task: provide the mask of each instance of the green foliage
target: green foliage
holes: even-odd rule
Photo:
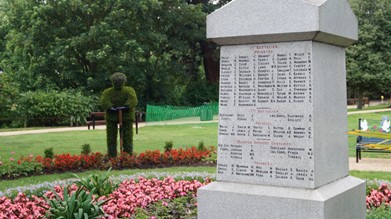
[[[116,73],[112,75],[113,87],[105,90],[102,95],[100,99],[101,104],[106,113],[105,117],[106,121],[107,141],[108,155],[111,157],[115,157],[117,154],[116,146],[117,148],[117,124],[119,121],[119,111],[113,108],[120,107],[127,107],[127,109],[122,110],[122,124],[121,131],[123,134],[123,151],[132,155],[133,151],[133,130],[132,132],[133,123],[135,120],[135,108],[138,102],[136,93],[133,88],[129,87],[124,87],[124,81],[127,77],[121,73]]]
[[[136,93],[133,88],[126,86],[119,90],[113,88],[109,88],[104,91],[101,96],[100,101],[102,106],[106,111],[106,120],[111,121],[118,121],[118,112],[109,110],[112,107],[129,107],[129,110],[124,110],[122,116],[123,121],[130,121],[128,120],[135,121],[135,108],[137,105],[138,101]]]
[[[49,147],[51,148],[46,148],[44,151],[44,157],[47,158],[53,159],[54,158],[54,154],[53,147]]]
[[[197,150],[202,151],[204,151],[206,148],[203,140],[199,142],[197,148]]]
[[[217,162],[217,151],[215,150],[213,151],[209,154],[209,156],[202,158],[202,161],[205,162],[216,164]]]
[[[386,204],[383,204],[383,205],[377,208],[373,208],[368,211],[367,214],[366,218],[369,219],[386,219],[391,218],[391,209],[390,205]]]
[[[11,117],[15,109],[15,101],[18,95],[18,88],[16,83],[12,81],[12,79],[7,75],[3,73],[1,74],[0,75],[0,119],[8,118]],[[0,121],[0,126],[1,124],[1,119]]]
[[[47,213],[48,218],[78,219],[101,218],[105,215],[101,207],[106,201],[95,202],[92,197],[95,191],[91,191],[89,194],[81,187],[76,191],[70,195],[68,194],[68,190],[65,185],[63,192],[63,198],[60,197],[56,192],[52,190],[56,198],[51,199],[44,197],[50,206]]]
[[[375,181],[367,181],[366,188],[366,194],[370,194],[370,193],[372,190],[373,189],[377,190],[380,186],[381,184],[379,182]]]
[[[135,215],[130,218],[133,219],[148,219],[155,215],[156,218],[167,219],[192,218],[196,218],[197,214],[196,198],[192,195],[188,195],[171,200],[163,200],[153,204],[147,206],[146,209],[137,208]]]
[[[210,83],[204,80],[199,80],[194,82],[193,82],[188,85],[183,95],[183,104],[187,105],[191,105],[194,106],[200,103],[205,104],[203,103],[218,102],[218,83]]]
[[[61,92],[55,91],[37,91],[33,92],[22,93],[17,102],[16,111],[19,117],[27,119],[31,124],[46,125],[55,125],[65,121],[73,123],[85,123],[88,116],[94,107],[94,98],[84,96],[81,92],[73,91],[65,91]]]
[[[82,148],[81,154],[85,155],[89,155],[91,152],[91,148],[90,144],[84,144],[83,143]]]
[[[173,142],[171,141],[167,141],[165,142],[164,151],[167,152],[171,151],[171,150],[173,147]]]
[[[364,92],[369,91],[375,92],[380,96],[381,92],[391,93],[391,89],[389,85],[391,84],[391,67],[390,63],[391,55],[391,1],[387,0],[375,0],[371,1],[355,0],[350,0],[352,8],[357,17],[359,24],[359,41],[347,49],[347,84],[349,89],[358,92],[358,98],[362,97]]]
[[[34,161],[22,162],[18,163],[14,161],[10,162],[7,162],[3,163],[0,167],[0,178],[4,177],[9,178],[15,178],[37,174],[39,174],[42,172],[43,166],[42,164]]]
[[[91,193],[98,196],[98,197],[110,195],[117,187],[118,189],[118,184],[113,183],[110,179],[109,181],[109,175],[111,168],[106,172],[101,174],[94,174],[90,175],[86,178],[80,178],[79,176],[75,175],[78,179],[78,180],[75,184],[80,187],[84,188]]]
[[[113,87],[117,89],[121,89],[124,85],[127,79],[126,75],[122,73],[117,73],[119,72],[115,73],[110,77],[111,82],[112,80]]]
[[[156,0],[122,1],[101,0],[97,1],[28,1],[16,0],[0,2],[0,16],[4,21],[0,29],[0,37],[6,41],[0,41],[1,66],[21,85],[21,92],[42,89],[72,89],[81,88],[82,90],[98,94],[111,84],[109,78],[113,72],[124,72],[127,76],[129,84],[139,92],[141,105],[148,103],[176,104],[178,99],[177,91],[183,91],[188,84],[198,80],[206,80],[199,78],[204,74],[202,66],[203,57],[201,45],[205,40],[205,21],[207,13],[215,9],[216,5],[206,2],[202,4],[194,4],[188,1],[178,0]]]

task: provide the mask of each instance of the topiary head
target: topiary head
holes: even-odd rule
[[[124,86],[127,79],[126,75],[122,73],[116,72],[118,73],[114,73],[110,78],[112,82],[114,89],[119,90],[121,90],[123,86]]]

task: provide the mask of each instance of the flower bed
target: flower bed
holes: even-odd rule
[[[163,201],[167,207],[169,202],[181,197],[196,197],[197,189],[209,183],[210,179],[203,182],[196,180],[180,180],[176,181],[173,177],[169,176],[161,180],[155,178],[149,179],[140,176],[137,181],[133,179],[126,180],[119,184],[118,188],[108,195],[99,197],[92,195],[88,201],[92,203],[103,203],[100,208],[106,216],[102,218],[117,218],[130,217],[141,209],[147,209],[149,206]],[[61,210],[58,206],[49,204],[53,200],[59,199],[63,203],[69,202],[72,206],[76,200],[69,197],[81,190],[86,190],[86,187],[80,186],[73,184],[64,189],[62,186],[55,186],[53,190],[46,192],[43,197],[31,196],[30,198],[21,192],[13,200],[6,197],[0,197],[0,218],[43,218],[46,216],[54,216],[58,209]],[[95,189],[86,192],[92,194]]]
[[[115,192],[114,192],[107,197],[102,197],[98,199],[101,200],[110,199],[103,207],[104,212],[116,218],[130,217],[134,213],[137,208],[144,208],[153,203],[163,199],[168,199],[170,200],[190,194],[196,196],[196,192],[198,188],[210,182],[208,181],[202,183],[196,180],[190,181],[183,180],[175,181],[173,177],[168,177],[163,180],[140,178],[138,184],[133,180],[124,181]]]
[[[382,183],[377,189],[373,188],[372,188],[370,192],[366,197],[366,203],[367,209],[375,208],[379,207],[383,205],[387,205],[391,206],[391,191],[388,184]]]
[[[35,175],[45,173],[72,171],[76,172],[94,169],[98,169],[102,170],[110,168],[116,169],[137,168],[166,167],[181,165],[194,165],[210,163],[210,156],[215,157],[216,150],[212,147],[208,149],[198,150],[194,147],[183,149],[173,149],[163,153],[158,150],[152,151],[148,151],[138,154],[130,155],[125,152],[114,158],[111,158],[98,152],[87,155],[82,155],[60,154],[54,155],[53,159],[39,156],[35,157],[32,156],[20,158],[17,162],[11,161],[5,164],[0,164],[0,178],[7,179],[18,178],[16,177]]]

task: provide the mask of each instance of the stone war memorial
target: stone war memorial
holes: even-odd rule
[[[365,218],[365,181],[349,176],[348,157],[346,90],[345,48],[358,39],[358,24],[347,0],[234,0],[207,17],[207,38],[220,45],[220,88],[217,181],[198,190],[198,218],[205,219],[254,218],[259,219],[294,218],[301,219],[305,218],[356,219]]]

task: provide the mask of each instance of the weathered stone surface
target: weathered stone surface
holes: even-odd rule
[[[347,46],[358,39],[358,34],[357,21],[351,9],[347,0],[246,0],[235,0],[213,13],[207,17],[207,37],[220,45],[246,44],[274,42],[294,41],[311,40],[341,46]]]
[[[216,182],[204,187],[200,188],[198,192],[198,218],[207,219],[236,219],[240,218],[253,219],[287,219],[312,219],[317,218],[334,219],[338,218],[349,219],[365,219],[365,196],[361,195],[365,193],[365,182],[353,177],[348,177],[314,190],[310,189],[288,188],[268,186],[221,182]]]
[[[316,188],[348,175],[348,162],[346,129],[347,125],[345,98],[346,83],[344,50],[339,47],[327,44],[310,41],[226,46],[221,47],[220,113],[217,176],[217,180],[224,181],[271,185],[310,188]]]
[[[207,37],[221,45],[218,157],[217,166],[217,181],[198,190],[198,218],[274,218],[365,218],[365,182],[348,175],[348,143],[347,139],[345,47],[357,39],[357,21],[350,8],[347,0],[235,0],[207,17]]]

